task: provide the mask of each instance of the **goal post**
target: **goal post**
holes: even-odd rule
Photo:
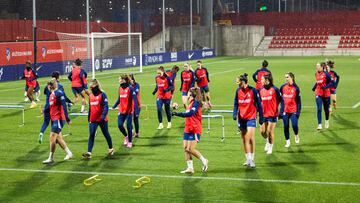
[[[93,32],[90,34],[91,42],[91,58],[90,62],[91,64],[92,78],[95,78],[96,72],[101,71],[106,69],[121,68],[139,68],[138,70],[141,74],[142,70],[142,33],[125,33],[103,32]]]
[[[126,72],[142,72],[143,67],[142,46],[142,33],[136,32],[132,33],[100,32],[93,32],[88,34],[82,33],[67,33],[39,28],[38,30],[39,36],[42,36],[46,40],[38,42],[39,50],[39,63],[40,67],[45,67],[40,71],[59,71],[64,74],[69,74],[72,69],[73,62],[78,58],[83,61],[82,66],[89,74],[89,77],[94,78],[98,71],[120,69]],[[88,48],[88,43],[90,43],[90,51]]]

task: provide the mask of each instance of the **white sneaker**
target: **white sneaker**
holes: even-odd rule
[[[194,169],[188,168],[187,169],[180,172],[182,174],[189,173],[193,174],[194,173]]]
[[[256,166],[255,167],[255,162],[252,160],[250,160],[249,163],[248,168],[255,168]]]
[[[38,98],[36,98],[35,101],[40,102],[40,99]]]
[[[208,168],[208,162],[210,162],[206,159],[205,158],[205,163],[203,163],[202,173],[203,172],[207,172]]]
[[[264,150],[266,153],[269,149],[270,143],[266,142],[264,149]]]
[[[54,159],[50,158],[48,158],[48,159],[43,161],[42,163],[45,164],[50,164],[54,162]]]
[[[329,127],[329,120],[325,120],[325,129],[328,129]]]
[[[71,153],[72,154],[67,154],[64,159],[65,160],[71,160],[69,159],[73,158],[73,154]]]
[[[268,150],[267,150],[266,154],[270,155],[271,154],[272,154],[273,149],[273,145],[269,144]]]
[[[27,98],[26,96],[24,99],[24,102],[28,102],[29,100],[28,96]]]
[[[298,144],[299,144],[300,140],[299,135],[295,135],[295,143]]]
[[[322,124],[319,124],[317,128],[317,130],[322,130],[323,128],[322,129]]]
[[[124,137],[123,145],[126,146],[128,145],[129,141],[128,140],[128,136]]]
[[[249,160],[246,160],[243,164],[243,166],[248,166],[249,164]]]
[[[168,122],[167,129],[170,129],[171,127],[171,122]]]
[[[108,156],[113,156],[115,151],[113,148],[111,149],[109,149],[108,152]]]
[[[290,146],[290,140],[286,140],[285,148],[289,148]]]
[[[161,123],[160,123],[157,129],[160,130],[164,128],[163,124]]]

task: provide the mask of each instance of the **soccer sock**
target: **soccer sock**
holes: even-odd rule
[[[252,158],[251,153],[246,153],[246,158],[247,160],[251,160]]]
[[[188,169],[193,169],[193,161],[192,160],[188,160],[187,163]]]
[[[52,152],[50,152],[49,157],[49,159],[53,159],[53,157],[54,153]]]
[[[68,147],[67,147],[64,149],[67,154],[69,155],[73,154],[72,153]]]
[[[81,111],[82,113],[85,109],[85,106],[83,104],[81,107]]]
[[[205,164],[206,161],[205,156],[204,158],[201,154],[200,159],[203,164]]]
[[[252,160],[254,160],[254,153],[250,153],[251,159]]]

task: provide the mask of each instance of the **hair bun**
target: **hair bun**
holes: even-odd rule
[[[247,77],[249,75],[246,73],[244,73],[243,76]]]

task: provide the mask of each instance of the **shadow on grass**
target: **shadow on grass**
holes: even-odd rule
[[[191,178],[191,175],[189,175],[190,176],[189,178],[185,178],[182,183],[182,192],[183,202],[189,202],[189,200],[196,200],[201,201],[202,199],[202,190],[196,185],[198,184],[202,181],[201,179],[197,179]],[[191,201],[194,202],[196,201]]]
[[[251,202],[275,202],[277,194],[274,185],[270,183],[271,184],[259,181],[245,181],[240,183],[244,186],[243,187],[239,192],[241,196],[237,198],[239,200],[243,200]],[[263,178],[258,175],[258,174],[256,170],[258,169],[245,169],[245,179],[259,180]]]
[[[335,145],[347,152],[351,153],[355,152],[358,147],[357,145],[351,143],[346,141],[344,138],[340,137],[337,133],[330,129],[321,133],[326,138]],[[337,144],[339,143],[347,143],[345,144]]]
[[[29,163],[30,164],[34,163],[34,160],[36,160],[40,157],[45,155],[43,154],[47,152],[47,150],[40,150],[40,145],[38,145],[32,149],[22,156],[17,157],[15,161],[16,163],[16,165],[12,168],[21,168]]]
[[[345,126],[348,128],[353,129],[358,129],[360,128],[358,124],[358,123],[355,122],[344,118],[343,116],[339,115],[332,115],[333,120],[338,124]],[[358,115],[357,113],[355,116]]]

